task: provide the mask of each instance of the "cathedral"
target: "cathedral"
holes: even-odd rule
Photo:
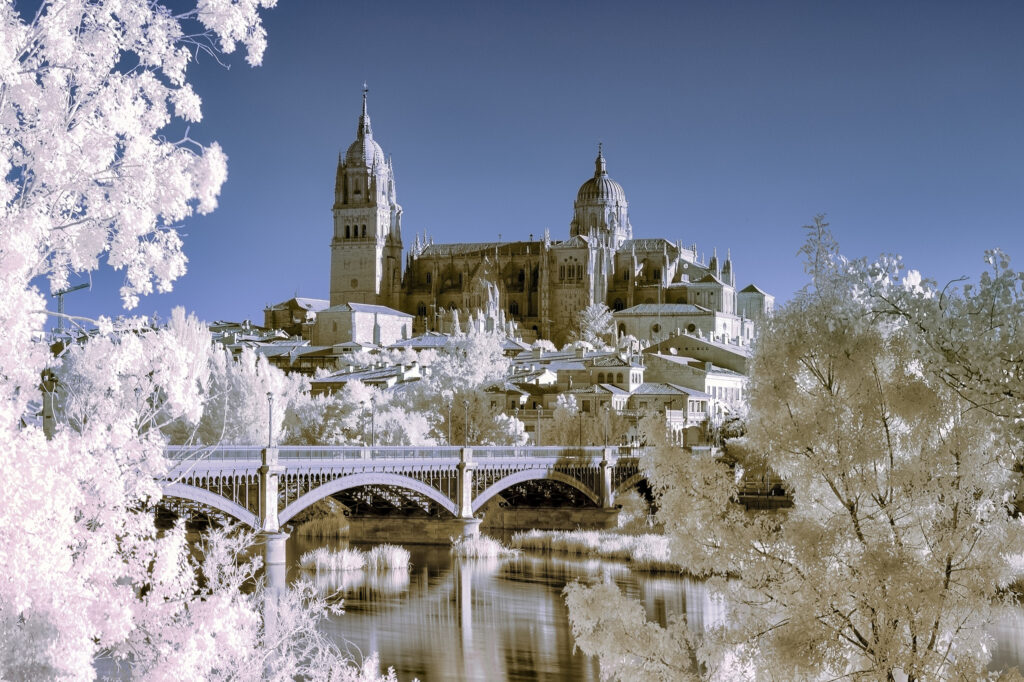
[[[567,339],[578,311],[597,301],[627,317],[640,313],[666,320],[672,331],[707,330],[712,339],[742,344],[753,335],[753,322],[771,310],[772,297],[752,285],[738,291],[731,256],[720,261],[716,253],[707,263],[698,258],[697,247],[661,238],[634,238],[624,187],[611,178],[600,144],[592,176],[579,187],[566,240],[554,238],[546,231],[534,240],[440,244],[418,235],[403,257],[402,208],[397,202],[393,168],[373,134],[365,90],[355,140],[338,160],[334,195],[329,307],[324,312],[352,303],[386,307],[412,315],[414,332],[436,330],[445,316],[456,310],[462,318],[489,305],[500,307],[506,319],[516,323],[526,342],[541,337],[562,345]],[[685,321],[711,318],[710,327]],[[627,329],[615,315],[620,333]]]

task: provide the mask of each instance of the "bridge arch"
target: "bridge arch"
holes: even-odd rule
[[[261,525],[256,515],[243,507],[217,494],[204,489],[182,483],[171,483],[163,485],[163,492],[165,496],[174,497],[199,503],[225,513],[254,529],[258,529]]]
[[[458,516],[458,508],[456,503],[445,496],[438,490],[413,478],[396,473],[367,472],[340,477],[323,484],[301,496],[279,512],[279,523],[283,525],[289,521],[297,514],[322,499],[337,492],[351,488],[367,485],[390,485],[413,491],[431,499],[454,516]]]
[[[637,472],[622,482],[613,492],[613,503],[623,493],[636,486],[637,483],[643,480],[646,480],[646,475],[642,472]]]
[[[514,485],[532,480],[554,480],[565,484],[579,491],[598,506],[602,506],[599,495],[581,482],[573,477],[556,470],[538,469],[527,469],[502,478],[495,482],[481,493],[472,503],[472,509],[474,513],[480,510],[491,498]]]

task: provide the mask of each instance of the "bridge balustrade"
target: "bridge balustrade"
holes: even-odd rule
[[[165,446],[165,457],[174,461],[183,461],[197,459],[222,460],[260,460],[263,446],[237,445],[215,445],[201,446]]]
[[[521,447],[511,446],[472,446],[473,459],[486,458],[513,458],[536,457],[550,458],[573,457],[599,457],[603,456],[604,448],[599,446],[594,447],[536,446]]]
[[[463,446],[315,446],[280,446],[276,448],[279,460],[313,459],[318,460],[359,460],[364,459],[381,460],[404,459],[459,459]],[[602,457],[605,448],[601,446],[504,446],[474,445],[468,446],[474,459],[485,458],[525,458]],[[245,445],[214,445],[210,446],[165,446],[165,456],[172,461],[207,460],[223,461],[260,461],[264,447]],[[620,456],[633,457],[641,455],[646,447],[627,446],[608,446]]]

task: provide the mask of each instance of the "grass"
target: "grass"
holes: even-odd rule
[[[335,551],[323,547],[312,550],[301,555],[299,562],[300,568],[322,572],[334,572],[355,571],[365,569],[370,572],[399,571],[408,571],[410,564],[410,552],[404,548],[396,545],[385,544],[376,546],[367,552],[352,548],[346,548]]]
[[[496,540],[483,535],[453,538],[451,550],[453,555],[463,558],[492,558],[510,556],[517,554],[517,550],[506,547]]]
[[[319,572],[338,571],[350,571],[362,569],[366,563],[366,556],[357,549],[343,549],[335,551],[322,547],[304,553],[300,558],[299,563],[301,568]]]
[[[389,544],[383,544],[373,547],[366,555],[366,566],[369,571],[408,570],[410,565],[410,551],[400,546]]]
[[[556,551],[578,556],[590,556],[628,561],[632,569],[646,571],[661,571],[678,572],[681,568],[670,559],[667,538],[661,535],[653,534],[630,535],[611,531],[552,531],[533,530],[514,534],[511,540],[512,547],[527,550]]]

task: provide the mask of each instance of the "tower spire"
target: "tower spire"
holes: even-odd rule
[[[362,95],[362,110],[359,121],[359,127],[357,133],[358,138],[362,139],[365,137],[372,137],[372,133],[370,119],[367,108],[367,100],[368,86],[364,81]]]
[[[595,177],[598,177],[607,175],[606,164],[602,151],[603,145],[599,140],[598,147],[598,155],[595,162]]]

